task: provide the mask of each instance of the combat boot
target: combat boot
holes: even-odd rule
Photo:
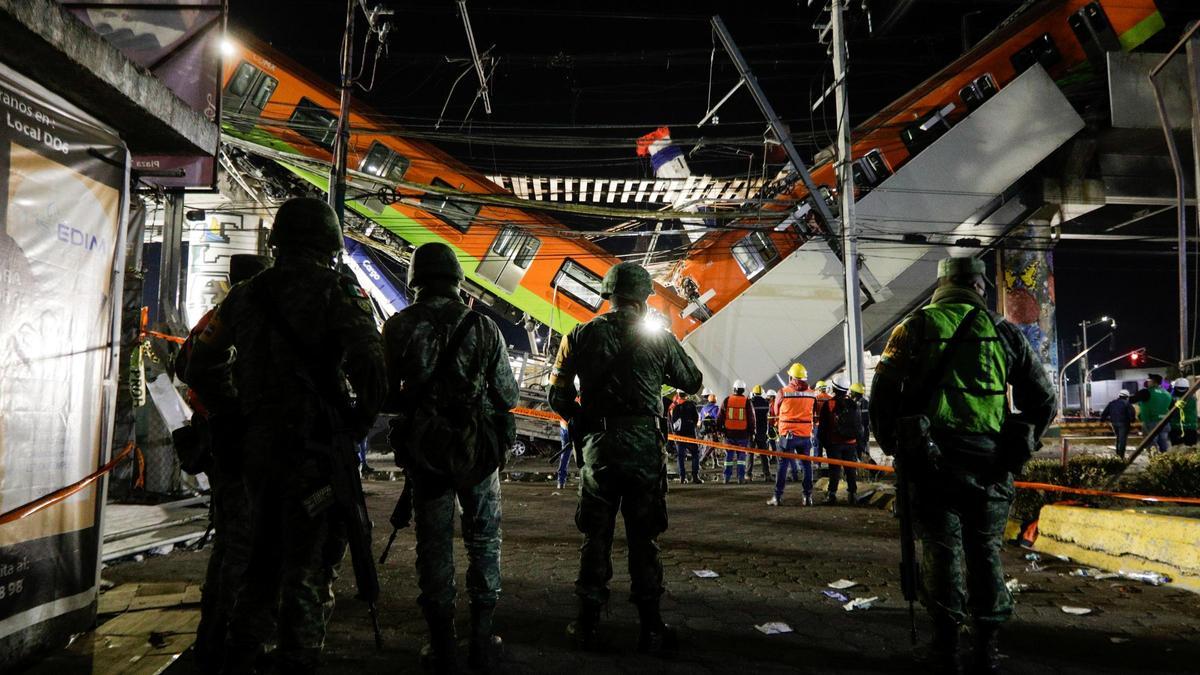
[[[492,633],[493,625],[494,605],[471,604],[471,631],[469,645],[469,664],[472,669],[485,673],[490,672],[494,669],[502,654],[503,644],[501,637]]]
[[[934,632],[932,640],[917,651],[916,658],[918,664],[922,666],[924,671],[941,675],[958,675],[963,672],[958,652],[959,646],[959,626],[952,621],[944,619],[935,619],[934,624]]]
[[[423,669],[436,675],[449,675],[457,673],[456,640],[453,606],[448,609],[425,607],[423,611],[430,631],[430,641],[420,650],[420,659]]]
[[[658,598],[651,601],[645,601],[638,604],[640,627],[638,650],[645,653],[657,653],[675,650],[678,646],[677,632],[675,628],[664,623],[661,617]]]
[[[973,632],[973,648],[970,673],[974,674],[989,675],[1000,672],[1000,655],[998,647],[998,638],[999,626],[995,624],[976,623]]]
[[[597,602],[581,598],[577,619],[569,624],[567,628],[567,634],[577,649],[593,651],[600,649],[600,634],[599,627],[602,604]]]

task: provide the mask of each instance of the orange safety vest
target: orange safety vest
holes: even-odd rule
[[[780,391],[776,404],[776,412],[778,419],[778,430],[781,435],[791,433],[796,436],[806,437],[811,435],[813,428],[814,410],[817,400],[815,393],[811,390],[800,391],[789,384]]]
[[[732,395],[726,399],[725,421],[724,422],[725,429],[729,431],[744,431],[748,429],[748,422],[746,408],[748,404],[748,400],[746,396]]]

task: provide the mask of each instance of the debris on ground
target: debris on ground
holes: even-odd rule
[[[784,634],[793,632],[793,630],[788,624],[781,622],[768,622],[761,625],[756,625],[755,628],[759,631],[766,635]]]
[[[1041,560],[1041,556],[1037,553],[1030,552],[1024,556],[1027,561],[1037,562]]]
[[[1091,614],[1093,610],[1090,608],[1067,606],[1062,606],[1061,609],[1064,613],[1080,616]]]
[[[702,570],[693,570],[693,574],[697,577],[702,578],[718,578],[720,575],[716,572],[712,570],[704,569]]]
[[[845,590],[858,585],[857,582],[846,579],[840,579],[833,582],[828,583],[827,586],[832,589],[839,590]]]
[[[832,599],[844,604],[849,601],[849,597],[839,591],[833,590],[823,590],[822,593],[825,597]]]
[[[862,610],[870,609],[879,598],[876,596],[866,598],[856,598],[843,605],[843,609],[847,611]]]
[[[1122,644],[1130,642],[1132,638],[1120,636],[1112,636],[1108,639],[1114,644]]]
[[[1094,568],[1076,568],[1069,573],[1069,576],[1087,578],[1098,580],[1104,580],[1121,576],[1117,573],[1107,572]]]
[[[1171,578],[1160,573],[1149,571],[1134,571],[1120,570],[1115,576],[1119,576],[1123,578],[1142,582],[1157,586],[1170,582]]]
[[[1030,585],[1021,583],[1017,578],[1011,578],[1006,583],[1006,587],[1010,593],[1019,593],[1028,589]]]

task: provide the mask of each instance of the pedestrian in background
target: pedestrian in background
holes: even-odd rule
[[[700,411],[700,439],[716,442],[720,442],[720,432],[718,424],[720,413],[720,406],[717,402],[717,398],[715,394],[706,388],[701,395],[705,402]],[[701,463],[711,457],[714,461],[714,469],[717,455],[716,450],[712,445],[704,445],[701,454]]]
[[[699,422],[699,413],[695,404],[686,394],[683,390],[676,390],[674,399],[670,409],[671,428],[676,435],[695,439],[697,426]],[[690,455],[691,465],[691,482],[696,485],[704,482],[699,473],[700,453],[698,446],[693,442],[675,441],[677,455],[680,484],[688,483],[688,475],[686,471],[686,460]]]
[[[1121,389],[1118,398],[1113,400],[1108,403],[1101,414],[1100,421],[1109,423],[1115,436],[1115,452],[1121,459],[1125,458],[1128,435],[1131,427],[1136,418],[1135,410],[1130,401],[1130,394],[1128,390]]]
[[[1145,382],[1143,389],[1130,396],[1130,402],[1137,404],[1138,416],[1142,424],[1143,434],[1149,437],[1153,432],[1155,426],[1171,411],[1172,397],[1163,387],[1163,379],[1161,375],[1155,374],[1150,374]],[[1170,446],[1169,433],[1170,429],[1169,424],[1164,426],[1158,433],[1153,434],[1151,442],[1160,453],[1168,451]]]
[[[754,410],[745,394],[745,382],[737,379],[733,385],[733,393],[723,401],[718,418],[718,427],[724,432],[726,444],[742,447],[748,447],[755,425]],[[734,467],[737,469],[737,483],[745,483],[746,453],[742,451],[726,450],[724,468],[724,484],[730,483]]]
[[[858,442],[863,432],[863,424],[859,405],[849,398],[849,381],[845,373],[833,377],[833,395],[821,405],[818,426],[819,441],[830,459],[857,462],[858,458]],[[836,496],[842,474],[845,474],[849,505],[856,504],[857,472],[855,467],[844,467],[840,465],[830,465],[829,486],[824,504],[831,505],[837,502]]]
[[[876,369],[872,388],[871,425],[885,454],[896,456],[910,490],[913,514],[922,545],[923,602],[934,623],[934,635],[925,659],[924,671],[960,673],[958,646],[961,624],[969,618],[973,623],[972,673],[999,673],[998,630],[1012,615],[1013,598],[1005,583],[1000,550],[1014,494],[1013,477],[1033,453],[1055,413],[1055,393],[1038,358],[1019,328],[985,308],[984,262],[973,258],[945,258],[938,264],[938,284],[930,304],[911,313],[893,330]]]
[[[794,363],[788,368],[789,384],[780,391],[775,407],[775,414],[779,420],[780,452],[795,453],[806,456],[811,453],[816,395],[807,385],[807,370],[801,363]],[[795,472],[797,459],[781,458],[776,474],[776,483],[773,497],[766,503],[771,506],[777,506],[781,504],[789,470]],[[811,462],[803,460],[803,505],[808,506],[812,505],[813,476]]]
[[[1173,445],[1180,445],[1191,446],[1197,444],[1197,403],[1194,397],[1184,400],[1190,386],[1189,378],[1181,377],[1175,380],[1173,384],[1173,399],[1179,411],[1171,417],[1172,441]]]
[[[572,329],[562,340],[552,374],[549,401],[552,408],[571,423],[582,448],[581,487],[576,523],[584,538],[580,551],[580,568],[575,587],[580,603],[577,619],[568,626],[568,635],[584,650],[600,646],[599,622],[609,595],[608,585],[612,575],[612,544],[617,514],[623,514],[627,542],[631,596],[640,618],[639,651],[655,652],[675,647],[676,633],[660,616],[660,599],[663,592],[663,570],[656,537],[667,529],[666,431],[661,425],[660,387],[665,383],[687,392],[697,391],[702,381],[700,372],[674,336],[666,330],[647,332],[643,321],[653,287],[649,273],[636,263],[624,262],[611,267],[602,282],[601,296],[611,302],[612,310]],[[580,377],[579,402],[572,379]]]
[[[757,449],[768,449],[769,445],[768,434],[772,423],[771,414],[771,401],[763,395],[763,389],[761,385],[754,385],[750,401],[754,414],[754,425],[751,443],[751,447]],[[750,453],[747,460],[747,467],[746,478],[748,482],[752,480],[756,455],[761,461],[764,479],[769,482],[772,477],[768,455]]]

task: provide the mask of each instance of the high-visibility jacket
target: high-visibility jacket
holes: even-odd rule
[[[799,386],[787,385],[781,389],[775,403],[774,412],[778,420],[778,430],[781,435],[791,433],[796,436],[811,436],[813,429],[814,412],[817,400],[815,392],[807,388],[807,384],[803,383]]]
[[[747,397],[734,394],[726,398],[721,408],[718,425],[724,429],[728,438],[744,438],[749,436],[754,426],[754,412]]]

